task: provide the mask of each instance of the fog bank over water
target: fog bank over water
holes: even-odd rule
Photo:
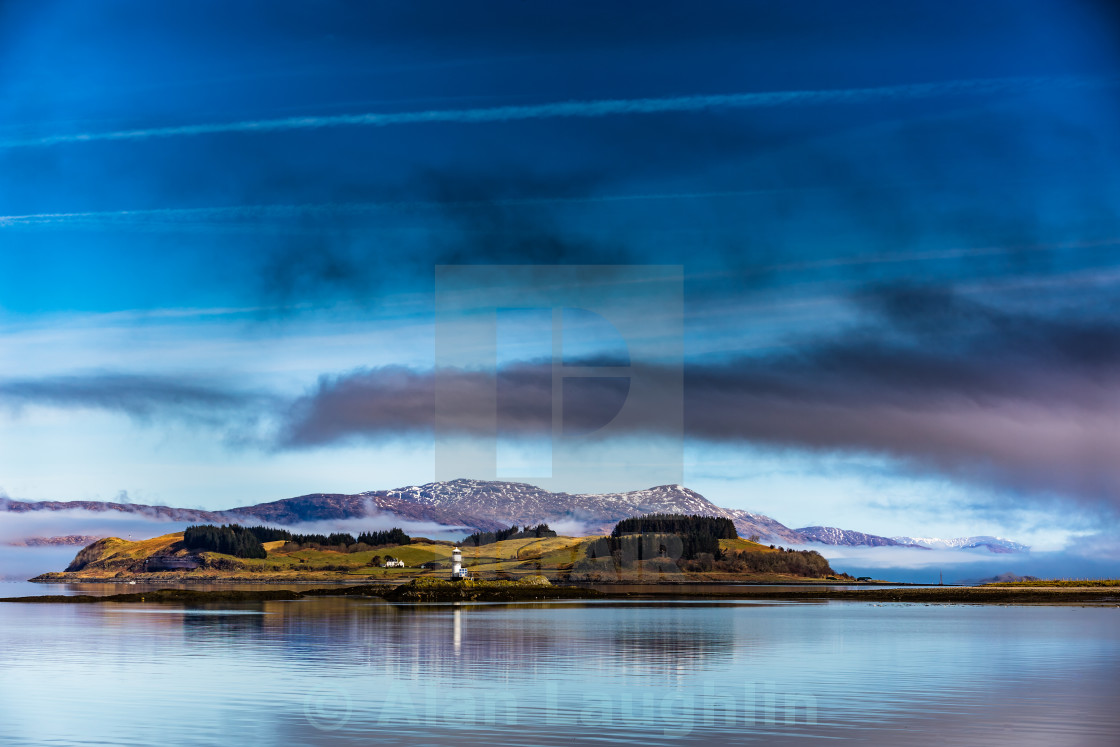
[[[187,522],[175,522],[161,521],[146,517],[142,514],[113,511],[91,511],[80,509],[58,511],[3,512],[0,517],[0,546],[31,538],[42,538],[75,535],[143,539],[182,530],[187,526]]]
[[[901,547],[864,547],[810,545],[803,548],[815,550],[825,556],[835,570],[857,576],[871,576],[875,578],[902,582],[935,583],[943,579],[945,583],[968,583],[1006,573],[1043,578],[1115,578],[1116,557],[1107,552],[1099,553],[1091,538],[1079,538],[1060,551],[1020,553],[992,553],[984,549],[962,550],[924,550]]]

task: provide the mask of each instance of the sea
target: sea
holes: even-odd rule
[[[684,599],[573,601],[538,603],[397,605],[374,599],[324,597],[291,601],[182,607],[144,604],[0,604],[0,745],[540,745],[847,744],[870,745],[1120,745],[1120,607],[1020,606],[838,602],[705,601]],[[0,596],[51,593],[117,593],[137,587],[3,583]]]

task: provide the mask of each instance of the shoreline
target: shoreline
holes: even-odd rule
[[[422,596],[408,593],[409,585],[369,584],[301,590],[215,590],[167,589],[101,596],[79,595],[50,595],[27,597],[0,598],[0,603],[160,603],[205,604],[228,602],[290,601],[319,597],[358,597],[381,598],[394,603],[417,604],[459,601],[500,602],[567,600],[638,601],[696,600],[705,601],[781,601],[824,602],[839,601],[922,604],[986,604],[1009,605],[1029,604],[1058,605],[1067,604],[1120,606],[1120,590],[1115,587],[922,587],[879,589],[836,589],[824,588],[788,589],[743,588],[735,591],[706,590],[703,585],[667,585],[662,589],[647,589],[640,592],[611,592],[583,585],[533,586],[510,582],[479,582],[471,586],[459,586],[448,582],[443,591],[426,590]]]
[[[512,581],[531,576],[546,575],[554,584],[584,586],[627,586],[644,585],[674,587],[744,585],[748,586],[767,585],[802,586],[807,588],[839,586],[881,587],[886,586],[928,586],[933,585],[877,579],[866,580],[799,576],[772,573],[714,574],[692,575],[684,573],[634,573],[618,575],[589,577],[564,570],[542,570],[494,573],[482,571],[475,576],[476,580],[495,581]],[[189,585],[238,584],[267,585],[277,584],[358,585],[378,584],[395,585],[415,580],[444,578],[444,574],[410,570],[394,576],[357,574],[350,575],[305,573],[288,575],[265,573],[220,573],[192,571],[115,574],[107,576],[87,575],[83,572],[47,572],[28,579],[31,584],[166,584]]]
[[[344,579],[311,579],[257,578],[245,576],[231,577],[170,577],[148,578],[138,576],[125,578],[30,578],[26,582],[40,584],[80,584],[153,585],[166,584],[207,586],[217,584],[261,585],[330,585],[343,586],[366,585],[401,585],[416,579],[439,578],[431,576],[413,576],[397,579],[371,579],[355,577]],[[572,581],[563,579],[552,580],[554,584],[568,586],[654,586],[670,588],[734,586],[801,586],[807,588],[843,586],[858,586],[871,588],[884,586],[923,587],[937,585],[908,582],[874,581],[852,581],[791,579],[743,580],[739,579],[713,580],[708,579],[671,581],[636,578],[617,580]]]

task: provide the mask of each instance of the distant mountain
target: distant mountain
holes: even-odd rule
[[[813,542],[836,546],[862,546],[879,547],[884,546],[907,547],[926,549],[985,549],[994,553],[1029,553],[1030,547],[1007,539],[988,536],[978,536],[948,539],[898,536],[891,538],[831,527],[811,526],[793,530]]]
[[[462,479],[355,494],[312,494],[222,511],[207,511],[135,504],[79,501],[61,502],[0,501],[0,511],[61,511],[78,509],[97,512],[110,511],[134,514],[166,522],[245,523],[259,522],[292,525],[316,521],[352,519],[387,513],[401,519],[479,531],[491,531],[517,524],[577,524],[589,533],[607,533],[621,519],[646,513],[684,513],[731,518],[741,536],[796,544],[807,541],[803,535],[766,516],[745,511],[721,508],[696,492],[679,485],[666,485],[638,491],[603,494],[554,493],[525,483]]]
[[[221,511],[210,511],[135,504],[80,501],[25,502],[0,499],[0,511],[14,512],[79,510],[133,514],[157,521],[181,523],[262,523],[294,525],[317,521],[337,521],[387,515],[406,522],[427,523],[473,531],[492,531],[515,525],[546,523],[562,526],[566,532],[608,533],[620,519],[648,513],[695,514],[730,518],[743,538],[757,537],[768,543],[805,544],[813,542],[852,546],[918,546],[928,548],[985,548],[993,552],[1027,552],[1030,548],[998,537],[973,537],[945,540],[931,538],[885,537],[829,527],[792,529],[764,515],[719,507],[697,492],[679,485],[664,485],[642,490],[607,494],[555,493],[526,483],[459,479],[355,494],[318,493]]]
[[[874,547],[883,546],[921,547],[912,543],[907,543],[890,538],[868,534],[853,530],[848,530],[831,527],[813,526],[800,528],[795,531],[807,537],[810,541],[829,545],[842,546],[870,546]]]
[[[387,491],[389,495],[409,504],[471,517],[485,516],[505,526],[545,523],[579,523],[588,533],[608,533],[619,520],[636,515],[652,513],[695,514],[730,518],[743,538],[758,534],[760,538],[798,543],[804,540],[798,533],[768,517],[744,511],[720,508],[697,492],[679,485],[663,485],[644,490],[603,494],[582,494],[554,493],[526,483],[458,479]],[[376,493],[363,495],[380,496]]]
[[[1018,553],[1026,553],[1030,551],[1030,547],[1007,539],[989,536],[972,536],[959,538],[947,539],[924,537],[893,537],[892,539],[901,543],[918,545],[932,549],[986,549],[991,552],[1003,554]]]
[[[42,511],[62,511],[79,510],[95,512],[117,512],[125,514],[134,514],[158,521],[175,522],[214,522],[229,521],[226,512],[220,512],[192,509],[186,509],[138,504],[91,501],[46,501],[32,502],[4,499],[0,501],[0,511],[19,513]]]
[[[473,506],[465,505],[457,510],[434,504],[425,504],[411,500],[404,494],[406,490],[374,491],[357,494],[311,494],[272,502],[233,509],[224,513],[230,518],[244,522],[258,521],[290,525],[314,521],[354,519],[388,513],[405,520],[434,523],[449,527],[462,527],[482,531],[491,531],[508,527],[509,523],[473,510]]]
[[[509,525],[482,518],[450,514],[445,511],[417,506],[385,491],[353,495],[339,494],[313,494],[221,511],[176,508],[141,504],[91,501],[53,501],[29,502],[6,499],[0,501],[0,510],[21,513],[44,511],[56,512],[77,510],[95,512],[113,512],[133,515],[155,521],[174,523],[243,523],[256,521],[289,525],[321,520],[336,520],[367,517],[384,511],[404,519],[432,522],[449,526],[488,530],[504,528]]]
[[[101,535],[68,535],[66,536],[44,537],[36,537],[14,540],[7,543],[9,546],[22,547],[78,546],[83,547],[103,538]]]

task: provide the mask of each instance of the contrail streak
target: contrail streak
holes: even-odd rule
[[[776,108],[787,106],[856,103],[890,100],[921,99],[955,95],[1007,94],[1054,88],[1082,88],[1113,84],[1115,80],[1083,77],[1030,77],[1022,78],[976,79],[867,88],[807,90],[628,99],[589,100],[465,109],[440,109],[423,111],[298,117],[187,125],[101,132],[52,135],[37,138],[0,141],[0,148],[13,149],[99,141],[124,141],[228,133],[275,132],[345,126],[386,126],[431,123],[485,123],[557,118],[592,118],[624,114],[648,114],[726,109]]]
[[[159,221],[179,223],[250,219],[286,219],[317,215],[361,215],[382,212],[452,207],[521,206],[653,201],[729,197],[743,197],[824,189],[819,187],[786,188],[668,193],[650,193],[561,197],[556,196],[517,198],[486,201],[403,201],[336,203],[274,204],[188,208],[166,208],[131,210],[45,213],[0,216],[0,227],[53,225],[62,223],[87,224]]]

